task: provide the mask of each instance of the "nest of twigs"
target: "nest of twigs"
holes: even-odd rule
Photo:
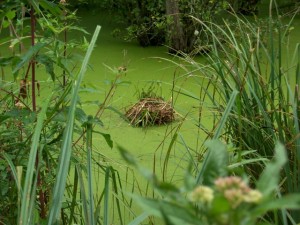
[[[169,123],[175,120],[175,112],[170,102],[167,102],[160,98],[144,98],[139,100],[136,104],[131,107],[126,111],[125,115],[132,125],[136,126],[140,126],[144,127],[154,125],[160,125]]]

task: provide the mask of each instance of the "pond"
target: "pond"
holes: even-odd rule
[[[106,67],[118,68],[120,66],[127,66],[126,76],[122,77],[122,81],[130,81],[118,87],[110,105],[120,111],[124,113],[126,109],[137,101],[138,97],[137,92],[146,87],[153,81],[159,83],[162,96],[167,100],[171,100],[173,80],[178,88],[188,89],[188,92],[193,93],[196,97],[199,92],[199,79],[193,79],[193,75],[201,76],[201,74],[188,74],[170,61],[179,62],[176,58],[169,55],[166,47],[149,47],[145,48],[141,47],[135,42],[126,42],[119,38],[113,38],[112,33],[116,26],[113,19],[113,15],[99,12],[80,12],[79,17],[81,17],[81,25],[92,33],[98,23],[102,28],[97,42],[97,46],[94,51],[91,60],[92,69],[87,72],[84,82],[87,86],[91,84],[103,92],[95,94],[88,94],[86,97],[82,96],[82,100],[97,100],[101,102],[105,94],[109,87],[103,83],[108,80],[113,80],[115,75]],[[176,122],[168,126],[152,127],[145,129],[132,127],[116,113],[108,112],[103,115],[102,119],[105,125],[104,130],[110,134],[115,143],[124,147],[130,151],[144,163],[152,165],[155,151],[162,153],[161,158],[164,155],[172,136],[168,136],[164,147],[160,146],[161,142],[165,139],[165,134],[175,127],[180,123]],[[176,98],[176,93],[172,98],[176,100],[174,105],[177,112],[183,117],[187,114],[186,120],[180,129],[180,134],[191,150],[198,151],[207,136],[199,130],[197,126],[199,101],[187,96],[180,95]],[[296,28],[300,26],[300,20],[298,15],[293,24],[294,29],[290,38],[291,46],[291,50],[299,42],[300,30]],[[117,151],[115,149],[111,150],[102,145],[101,152],[108,157],[119,158]],[[173,156],[179,159],[187,154],[185,145],[179,144],[177,149]],[[207,114],[202,114],[202,124],[210,128],[212,115],[207,109]],[[85,105],[85,107],[91,115],[96,111],[96,107]],[[199,62],[205,62],[204,57],[198,56],[195,60]],[[283,53],[283,60],[286,64],[288,58]]]
[[[111,71],[121,67],[126,67],[126,71],[122,77],[114,94],[108,105],[109,107],[100,118],[105,126],[96,128],[96,130],[110,135],[114,143],[114,147],[110,149],[102,136],[95,133],[93,141],[94,149],[94,158],[97,162],[110,164],[116,169],[120,171],[121,179],[131,184],[136,182],[143,193],[148,191],[146,182],[142,180],[137,180],[139,176],[128,178],[133,172],[129,172],[117,149],[118,145],[124,147],[137,158],[140,164],[161,175],[165,168],[164,178],[169,181],[181,183],[186,167],[189,163],[190,151],[194,157],[201,157],[202,145],[208,136],[197,126],[199,119],[199,105],[204,103],[205,109],[201,116],[201,124],[211,131],[212,125],[213,113],[210,109],[209,103],[199,101],[200,82],[206,82],[200,71],[188,73],[175,63],[181,63],[180,59],[168,54],[167,48],[163,46],[142,48],[135,42],[126,42],[119,38],[112,37],[112,32],[117,26],[114,22],[113,16],[106,13],[87,11],[80,11],[78,15],[81,19],[79,24],[92,34],[97,24],[102,26],[98,40],[90,61],[90,67],[85,75],[80,95],[81,105],[85,110],[87,114],[93,115],[97,112],[99,104],[103,102],[110,88],[110,84],[117,75]],[[138,93],[147,88],[151,84],[157,85],[157,90],[165,100],[173,101],[175,109],[178,115],[176,122],[163,126],[156,126],[145,128],[137,128],[132,126],[120,116],[132,105],[138,101]],[[292,49],[299,42],[300,32],[300,18],[298,15],[293,24],[292,35],[290,39]],[[101,193],[104,180],[102,173],[96,173],[94,182]],[[43,70],[38,69],[42,86],[47,77]],[[204,56],[198,56],[193,59],[198,62],[205,62]],[[41,96],[45,96],[50,89],[41,89]],[[78,34],[71,33],[68,38],[78,38]],[[187,95],[178,94],[178,90],[183,90]],[[284,60],[287,64],[289,57],[284,55]],[[168,155],[168,161],[166,161],[166,155]],[[100,172],[96,168],[94,172]],[[88,41],[91,36],[87,36]],[[188,95],[196,96],[194,98]]]
[[[183,89],[188,88],[188,91],[197,95],[199,91],[199,86],[193,79],[192,75],[189,76],[181,69],[171,61],[178,62],[176,58],[167,53],[167,48],[163,46],[142,48],[136,42],[126,42],[121,39],[113,38],[111,34],[116,25],[112,22],[111,15],[99,13],[93,15],[89,12],[80,12],[79,16],[82,18],[82,26],[92,33],[98,23],[102,26],[98,41],[90,62],[92,68],[86,74],[84,81],[84,85],[88,86],[92,85],[101,92],[89,94],[81,96],[83,102],[86,100],[100,101],[101,103],[110,85],[104,84],[114,79],[115,75],[106,67],[117,68],[120,66],[127,66],[126,74],[121,79],[125,83],[119,85],[110,104],[110,106],[123,113],[138,100],[138,94],[143,88],[147,89],[152,82],[157,86],[158,93],[161,93],[165,100],[171,100],[172,94],[173,79],[176,86]],[[168,148],[173,132],[170,131],[176,128],[181,122],[183,117],[188,114],[187,118],[180,129],[180,133],[184,141],[195,151],[196,146],[203,143],[205,136],[199,134],[200,131],[196,125],[197,115],[198,101],[194,99],[180,95],[174,94],[175,104],[175,109],[180,115],[175,123],[165,126],[157,126],[145,128],[137,128],[133,127],[119,115],[111,111],[107,111],[101,119],[104,123],[104,131],[110,134],[116,145],[122,146],[138,158],[141,162],[147,166],[152,166],[155,152],[160,164]],[[106,155],[108,158],[119,159],[119,153],[114,149],[110,150],[100,137],[94,137],[101,143],[95,144],[102,154]],[[179,145],[177,153],[173,152],[171,156],[176,157],[179,161],[187,153],[185,147]],[[91,114],[95,113],[97,109],[96,105],[84,104],[84,108]],[[208,126],[210,115],[202,115],[206,118]],[[202,61],[201,56],[195,60]]]

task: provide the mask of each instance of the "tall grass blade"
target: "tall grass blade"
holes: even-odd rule
[[[111,171],[112,173],[112,183],[113,189],[116,195],[117,196],[119,195],[118,194],[118,189],[117,182],[116,173],[115,170]],[[120,201],[118,197],[117,197],[116,197],[116,202],[117,210],[119,217],[120,221],[120,225],[123,225],[124,224],[123,219],[124,219],[121,212]]]
[[[68,222],[69,225],[73,224],[72,221],[73,221],[73,217],[75,212],[76,200],[78,185],[78,176],[77,169],[75,169],[74,172],[73,190],[72,195],[72,201],[70,207],[70,214]]]
[[[93,191],[93,186],[92,163],[92,134],[93,130],[92,123],[93,118],[90,116],[88,116],[88,119],[86,127],[86,132],[87,140],[86,138],[87,156],[87,166],[88,186],[88,210],[89,224],[93,225],[95,224],[94,217],[94,210]]]
[[[30,224],[30,219],[32,215],[28,209],[32,209],[35,201],[31,201],[31,199],[35,199],[35,191],[36,187],[37,173],[35,176],[35,182],[33,182],[34,174],[35,172],[36,174],[35,166],[37,153],[38,151],[40,136],[43,126],[43,124],[46,118],[46,112],[51,96],[46,99],[46,100],[42,106],[42,111],[39,113],[35,130],[32,139],[32,143],[28,161],[26,174],[25,181],[23,189],[23,193],[21,203],[20,215],[19,220],[19,225],[23,225]]]
[[[203,163],[203,164],[202,168],[197,177],[197,183],[201,183],[204,182],[206,176],[208,178],[210,177],[205,175],[211,166],[208,164],[212,163],[214,164],[211,160],[215,158],[213,156],[215,155],[219,153],[217,153],[215,154],[215,149],[217,146],[219,149],[219,147],[223,148],[220,146],[222,145],[218,146],[219,144],[215,143],[211,144],[211,142],[208,147],[210,147],[213,145],[215,145],[215,147],[210,149],[207,153],[207,154]],[[238,93],[238,91],[236,90],[234,90],[231,95],[230,99],[224,112],[220,121],[220,123],[213,137],[213,141],[214,140],[218,139],[221,134],[222,131],[226,121],[229,115],[231,110],[234,105],[236,97]],[[224,163],[222,161],[224,161],[223,157],[216,157],[221,159],[220,164],[221,163]],[[211,154],[214,154],[214,155],[211,156]],[[208,183],[211,181],[207,181]]]
[[[52,198],[48,223],[50,225],[58,223],[62,202],[64,192],[66,183],[67,173],[68,173],[71,154],[72,148],[72,142],[75,112],[78,96],[79,89],[85,73],[87,69],[88,62],[96,42],[98,35],[100,31],[100,26],[97,26],[86,54],[83,61],[82,66],[78,75],[77,80],[75,80],[74,85],[72,91],[72,97],[68,115],[68,119],[66,127],[64,133],[63,141],[60,154],[58,167],[56,181],[53,189]]]
[[[83,209],[83,214],[84,224],[89,225],[91,225],[89,219],[89,208],[87,202],[87,198],[85,188],[84,180],[82,175],[80,166],[76,165],[76,169],[78,176],[80,185],[81,199]]]
[[[218,127],[213,137],[213,139],[218,139],[221,134],[222,131],[228,117],[232,108],[234,105],[236,97],[238,93],[238,91],[236,90],[234,90],[231,95],[230,98],[230,99],[224,112],[221,119]]]
[[[104,225],[109,225],[109,181],[110,173],[112,168],[111,167],[107,167],[106,169],[105,176],[105,183],[104,200],[104,213],[103,217]]]

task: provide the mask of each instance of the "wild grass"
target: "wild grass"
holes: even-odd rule
[[[205,27],[212,39],[209,52],[205,52],[205,59],[203,64],[193,57],[183,53],[175,60],[166,59],[185,72],[182,76],[193,80],[198,86],[199,92],[195,93],[173,84],[173,102],[176,110],[176,102],[178,95],[198,101],[198,117],[194,121],[198,127],[200,132],[207,135],[206,139],[219,138],[231,146],[228,150],[230,154],[228,168],[233,174],[240,175],[246,173],[250,180],[250,184],[254,186],[265,167],[267,161],[273,157],[275,146],[278,141],[284,145],[288,160],[281,173],[277,196],[299,192],[299,156],[299,89],[300,47],[298,42],[295,46],[291,46],[289,41],[290,35],[293,30],[293,20],[297,13],[289,16],[289,21],[278,14],[275,1],[270,1],[270,9],[268,18],[261,20],[249,19],[233,14],[229,20],[224,20],[222,25],[194,19]],[[200,142],[195,146],[185,140],[181,133],[182,124],[171,124],[160,146],[163,152],[161,154],[162,180],[166,182],[171,180],[176,183],[172,178],[167,179],[168,175],[181,173],[185,165],[190,165],[190,169],[194,171],[198,181],[203,177],[200,171],[201,167],[205,168],[209,155],[204,156],[204,142]],[[265,220],[273,224],[295,224],[299,219],[299,212],[283,210],[277,214],[273,213],[265,215]],[[173,171],[168,170],[168,165],[174,157],[179,156],[178,163]],[[158,161],[158,148],[155,153],[153,165],[153,172],[158,174],[156,168]],[[206,126],[208,116],[212,122],[211,128]],[[185,151],[182,156],[177,153]],[[189,118],[190,112],[184,118]]]
[[[262,23],[251,21],[233,14],[229,22],[225,20],[222,26],[212,23],[200,21],[194,18],[206,28],[212,38],[211,51],[205,55],[206,59],[204,64],[197,62],[187,55],[182,60],[188,76],[194,74],[199,85],[200,93],[192,94],[179,89],[175,92],[199,100],[198,127],[208,134],[208,138],[214,138],[216,135],[228,143],[232,143],[235,147],[234,153],[240,162],[246,161],[250,162],[243,166],[253,182],[257,180],[265,166],[264,159],[270,159],[274,154],[275,144],[279,141],[285,145],[288,160],[281,178],[282,182],[280,186],[281,193],[292,193],[299,192],[299,163],[300,157],[299,150],[299,68],[300,64],[299,43],[292,50],[289,45],[289,37],[295,13],[288,23],[284,23],[278,12],[273,13],[271,0],[269,18]],[[213,130],[205,129],[201,116],[207,114],[207,105],[213,117]],[[225,121],[221,119],[229,102],[233,104],[232,109]],[[287,219],[292,223],[299,220],[299,213],[295,212]],[[238,93],[234,102],[230,101],[231,95],[236,89]],[[224,129],[221,133],[217,128],[224,122]],[[249,161],[255,158],[259,160],[254,163]],[[244,155],[245,150],[250,150],[249,154]],[[201,74],[198,79],[196,74]],[[268,219],[272,220],[273,215]]]
[[[56,85],[41,106],[35,115],[25,105],[19,108],[14,105],[14,96],[11,91],[7,91],[5,98],[7,104],[1,113],[2,124],[1,129],[1,165],[5,165],[5,170],[11,171],[3,179],[9,183],[1,183],[2,188],[8,187],[7,194],[7,206],[1,204],[1,208],[5,210],[0,214],[0,222],[6,224],[31,224],[35,223],[60,224],[110,224],[117,220],[119,224],[125,224],[127,219],[133,217],[132,204],[122,191],[124,180],[114,168],[114,164],[100,154],[93,141],[95,134],[103,137],[104,146],[111,149],[114,145],[109,135],[94,126],[103,125],[100,119],[115,91],[121,75],[118,73],[102,103],[99,107],[94,116],[88,115],[80,108],[78,98],[81,82],[88,66],[88,62],[100,30],[97,26],[79,72],[68,78],[68,84],[58,91]],[[40,197],[44,197],[45,209],[45,217],[41,217]],[[31,146],[30,155],[26,150],[28,146]],[[13,146],[23,146],[16,151]],[[38,185],[39,175],[41,183]],[[127,177],[131,172],[127,171]],[[37,121],[34,120],[37,114]],[[10,140],[6,137],[10,135]]]
[[[265,194],[278,196],[277,202],[266,202],[264,206],[255,208],[253,216],[261,215],[261,210],[275,210],[263,219],[268,224],[295,224],[299,219],[298,211],[281,210],[281,214],[277,214],[279,207],[299,209],[298,198],[291,197],[281,200],[281,195],[299,192],[299,161],[300,157],[299,134],[299,88],[300,48],[298,43],[291,54],[288,42],[292,21],[284,25],[278,15],[274,18],[271,11],[265,27],[233,15],[233,19],[221,26],[197,20],[212,36],[211,51],[206,53],[206,61],[203,65],[187,55],[183,59],[187,77],[196,74],[193,78],[199,86],[199,93],[192,93],[182,88],[177,89],[173,84],[172,107],[178,94],[192,98],[199,103],[196,126],[207,134],[207,139],[214,139],[212,143],[205,146],[198,142],[195,147],[185,141],[180,131],[188,114],[177,124],[172,124],[166,129],[164,139],[154,152],[153,171],[148,172],[140,168],[146,179],[146,189],[141,188],[140,181],[128,166],[121,175],[103,155],[95,150],[94,141],[95,135],[101,135],[106,142],[107,147],[112,148],[113,144],[110,135],[94,129],[101,123],[100,119],[108,103],[112,99],[120,74],[116,78],[99,108],[94,116],[87,116],[78,105],[78,92],[99,32],[99,26],[96,30],[77,77],[68,70],[69,81],[59,93],[55,90],[42,105],[41,110],[33,113],[27,105],[17,108],[14,103],[17,94],[2,86],[5,96],[1,101],[4,109],[0,118],[2,123],[0,141],[2,145],[0,151],[1,175],[7,183],[0,181],[1,186],[8,196],[1,206],[5,215],[0,215],[0,223],[23,224],[43,223],[52,224],[125,224],[132,219],[130,225],[142,223],[147,217],[150,223],[154,224],[149,211],[138,215],[139,209],[135,211],[135,197],[124,195],[125,190],[135,193],[159,198],[159,200],[148,199],[145,203],[159,211],[167,225],[169,215],[177,218],[181,223],[183,218],[192,223],[199,224],[198,214],[190,213],[191,205],[185,205],[187,200],[175,186],[176,180],[172,178],[176,176],[188,185],[192,179],[194,184],[212,184],[216,176],[225,176],[229,174],[242,175],[249,178],[250,185],[256,185]],[[38,45],[35,52],[28,53],[22,63],[17,65],[17,70],[39,52]],[[212,116],[212,129],[206,128],[204,118],[209,110]],[[47,212],[46,218],[40,217],[41,207],[39,199],[44,198]],[[161,171],[157,171],[157,157],[160,146],[165,151],[160,154]],[[138,167],[133,159],[123,150],[123,157],[130,163]],[[184,176],[184,165],[188,165],[193,177]],[[183,153],[180,159],[173,161],[178,149]],[[229,150],[215,139],[219,139],[230,144]],[[156,195],[148,185],[152,185],[161,192]],[[176,163],[174,171],[170,170],[169,163]],[[275,155],[275,163],[266,164]],[[155,174],[162,176],[162,182],[156,179]],[[285,170],[277,177],[283,164]],[[285,145],[274,147],[278,141]],[[177,200],[183,201],[183,205],[178,206]],[[286,154],[288,163],[284,165]],[[167,180],[175,183],[167,185]],[[13,214],[8,214],[14,206]],[[39,187],[39,170],[41,175]],[[209,150],[204,153],[206,146]],[[291,60],[286,58],[292,55]]]

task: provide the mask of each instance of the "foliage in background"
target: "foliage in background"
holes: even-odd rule
[[[185,0],[181,1],[175,0],[168,0],[140,1],[128,0],[124,1],[118,0],[117,1],[107,0],[102,1],[86,0],[78,1],[74,0],[69,2],[72,5],[85,5],[96,12],[97,8],[104,10],[110,10],[114,14],[114,18],[126,27],[126,34],[122,34],[122,30],[118,28],[113,32],[113,36],[123,36],[127,40],[137,40],[141,46],[158,45],[164,45],[168,46],[171,53],[176,53],[181,52],[195,54],[204,53],[210,50],[212,38],[206,27],[196,22],[190,17],[194,17],[206,24],[206,25],[212,22],[216,23],[221,18],[226,18],[229,10],[243,15],[250,15],[257,14],[259,6],[263,1],[264,5],[267,1],[255,0],[248,1],[226,0],[217,1],[213,0]],[[295,0],[290,0],[288,4],[295,8]]]

